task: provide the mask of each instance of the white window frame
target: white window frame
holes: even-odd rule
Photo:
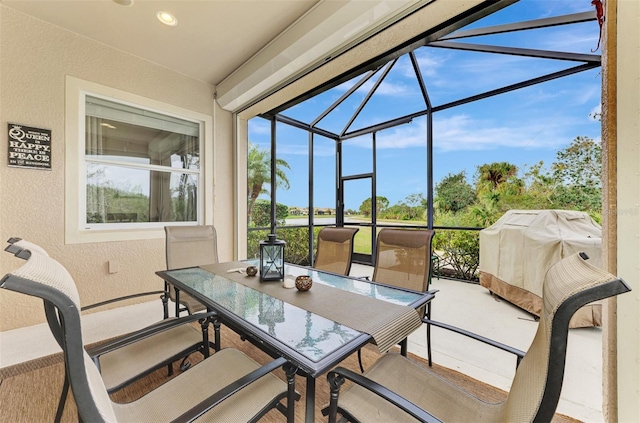
[[[212,223],[213,218],[213,148],[206,147],[212,145],[213,121],[211,116],[188,110],[119,90],[76,78],[66,76],[66,93],[65,204],[65,240],[67,244],[119,241],[163,238],[165,225],[191,225]],[[198,222],[166,222],[112,223],[96,225],[86,224],[86,170],[85,147],[85,116],[86,95],[112,101],[198,123],[200,128],[199,140],[200,144],[200,169],[198,179]]]

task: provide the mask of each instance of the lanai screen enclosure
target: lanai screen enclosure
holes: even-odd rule
[[[597,13],[589,1],[564,2],[563,13],[551,16],[535,7],[537,2],[520,1],[474,22],[461,22],[458,29],[448,34],[430,33],[342,76],[250,121],[248,248],[248,257],[256,257],[258,242],[271,232],[288,241],[287,260],[313,264],[314,236],[323,225],[360,226],[354,258],[357,262],[370,263],[375,254],[375,234],[382,227],[434,228],[436,232],[467,231],[475,237],[482,227],[439,225],[434,221],[434,187],[443,174],[458,172],[455,144],[465,144],[469,151],[490,144],[494,161],[509,161],[515,155],[526,155],[528,146],[546,142],[544,131],[550,126],[562,126],[569,117],[587,120],[583,109],[573,107],[575,96],[567,94],[545,102],[529,103],[525,99],[540,91],[560,94],[569,80],[600,85],[600,55],[596,53],[600,31]],[[505,123],[530,115],[533,122],[540,111],[549,118],[549,122],[534,122],[521,132],[529,132],[522,143],[508,146],[504,139],[519,136],[472,126],[481,119]],[[397,205],[406,209],[404,220],[380,219],[379,212],[385,201],[404,189],[411,193]],[[262,152],[260,170],[252,160],[252,148]],[[567,33],[585,34],[586,43],[570,40]],[[285,189],[295,184],[298,198],[292,200]],[[511,98],[519,106],[506,108],[500,99]],[[407,95],[392,97],[384,94],[390,90],[400,90]],[[599,89],[594,95],[599,105]],[[594,137],[600,139],[598,125]],[[269,134],[260,136],[259,129]]]

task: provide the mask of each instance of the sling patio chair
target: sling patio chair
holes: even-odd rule
[[[168,270],[218,263],[217,240],[217,234],[213,225],[198,225],[196,226],[165,226],[166,242],[166,264]],[[175,315],[178,316],[185,311],[190,315],[207,309],[202,303],[185,293],[181,293],[176,287],[165,281],[166,296],[163,298],[165,317],[168,317],[168,300],[175,302]]]
[[[431,230],[422,230],[387,228],[382,228],[377,236],[375,265],[372,280],[374,282],[405,288],[421,292],[426,292],[429,286],[431,274],[432,239],[435,232]],[[431,318],[431,301],[417,311],[421,317]],[[431,365],[431,328],[427,323],[427,351],[429,364]],[[401,354],[407,356],[407,339],[401,342]],[[363,371],[360,349],[358,355],[361,370]]]
[[[162,367],[167,366],[169,376],[173,374],[173,362],[183,359],[179,369],[184,370],[189,368],[188,356],[197,351],[206,358],[210,356],[208,326],[216,316],[214,312],[204,314],[187,316],[180,318],[167,318],[143,328],[107,341],[87,349],[88,354],[100,369],[105,387],[109,393],[115,392]],[[19,238],[10,238],[5,250],[26,261],[34,251],[48,257],[48,253],[38,245]],[[80,308],[80,312],[121,301],[143,296],[160,294],[165,291],[154,291],[120,297]],[[57,413],[56,422],[61,416],[67,399],[69,380],[65,379]],[[196,321],[200,322],[201,332],[189,324]]]
[[[329,422],[336,422],[338,412],[347,420],[357,422],[419,421],[428,422],[550,422],[557,407],[563,382],[570,319],[577,310],[586,304],[630,291],[629,286],[622,280],[607,272],[589,264],[585,253],[577,253],[558,262],[547,271],[543,288],[543,310],[534,339],[526,353],[467,331],[434,321],[430,323],[503,350],[516,356],[516,372],[509,392],[504,402],[494,403],[485,402],[425,367],[397,354],[391,353],[382,356],[363,375],[338,367],[328,374],[331,403],[323,412],[329,415]],[[354,382],[340,394],[340,387],[346,379]]]
[[[320,270],[343,275],[348,275],[350,271],[352,259],[354,240],[355,235],[359,230],[359,228],[338,227],[325,227],[318,233],[318,248],[313,268]]]
[[[277,358],[262,367],[239,350],[228,348],[220,351],[195,366],[192,370],[182,373],[133,402],[120,404],[111,401],[97,365],[84,348],[82,338],[79,295],[73,279],[66,269],[57,261],[37,249],[16,251],[14,247],[14,252],[27,260],[21,267],[5,275],[0,281],[0,288],[40,298],[44,301],[46,319],[54,337],[64,352],[65,372],[70,383],[81,421],[89,422],[118,421],[128,422],[191,421],[198,418],[202,421],[255,421],[274,407],[287,416],[287,422],[293,422],[296,393],[294,377],[297,369],[282,358]],[[287,383],[273,375],[272,371],[280,367],[284,368],[287,378]],[[286,397],[286,405],[280,402]]]

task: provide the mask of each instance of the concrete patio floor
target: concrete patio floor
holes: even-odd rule
[[[507,302],[490,295],[487,289],[477,285],[445,279],[434,279],[431,288],[439,290],[433,303],[432,314],[433,319],[452,324],[526,351],[537,329],[537,322],[527,313]],[[570,330],[566,372],[558,412],[589,423],[599,423],[604,421],[602,413],[602,348],[600,328],[582,328]],[[466,338],[438,328],[432,328],[433,359],[435,363],[458,371],[508,392],[515,370],[515,358],[511,355]],[[113,337],[153,323],[161,317],[162,309],[159,299],[140,304],[86,315],[83,320],[83,336],[86,344]],[[41,324],[22,329],[0,332],[0,368],[48,355],[60,351],[46,324]],[[409,351],[426,358],[426,328],[420,328],[409,337]],[[358,276],[372,275],[372,267],[354,265],[350,274]]]

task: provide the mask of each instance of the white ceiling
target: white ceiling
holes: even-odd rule
[[[111,0],[1,0],[2,4],[105,44],[169,68],[202,81],[216,85],[232,72],[313,7],[317,0],[299,0],[255,1],[251,0],[229,1],[175,1],[133,0],[132,6],[123,6]],[[156,12],[161,10],[171,12],[178,20],[178,25],[174,27],[165,26],[156,19]]]
[[[0,0],[1,4],[14,9],[202,81],[218,86],[219,102],[229,110],[237,109],[279,83],[314,66],[334,53],[393,22],[401,16],[432,0],[156,0],[134,0],[131,6],[123,6],[112,0]],[[171,12],[178,19],[178,26],[172,27],[161,24],[156,18],[156,12],[161,10]],[[220,102],[220,93],[227,96]]]

